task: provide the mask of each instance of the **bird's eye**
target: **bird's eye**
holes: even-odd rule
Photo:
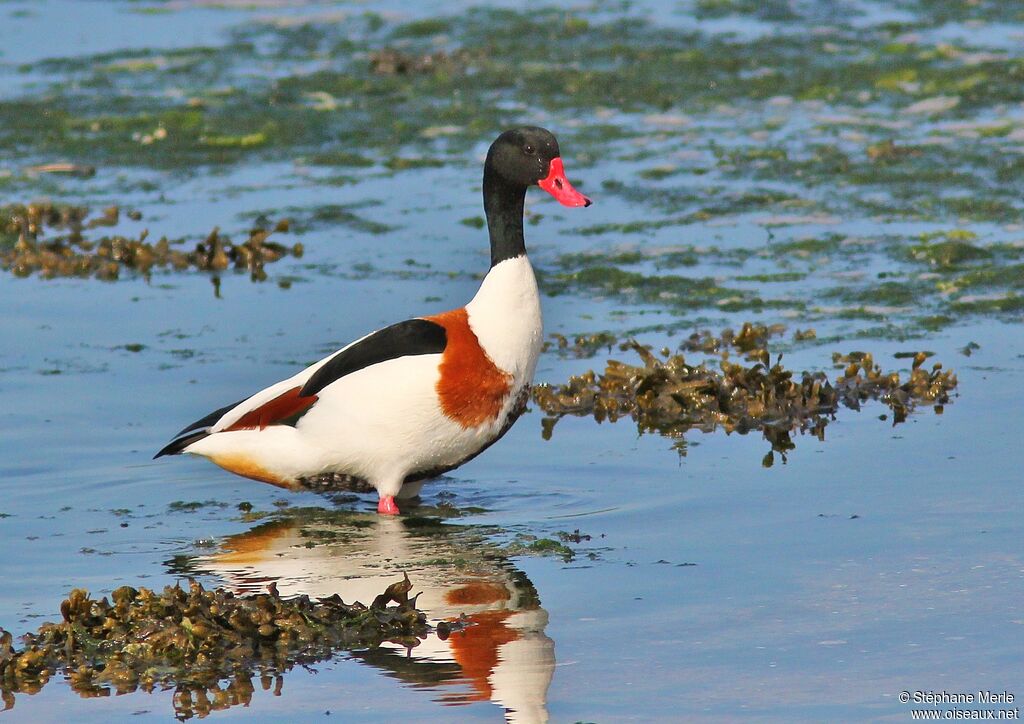
[[[527,144],[529,145],[524,146],[523,151],[528,155],[534,155],[536,152],[535,146]]]

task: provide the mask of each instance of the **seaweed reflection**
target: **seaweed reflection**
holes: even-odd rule
[[[305,667],[334,656],[337,651],[375,645],[384,640],[414,641],[427,633],[426,620],[407,596],[412,583],[406,578],[391,585],[367,607],[360,603],[346,604],[337,595],[313,601],[307,595],[286,601],[271,584],[266,592],[240,598],[223,588],[207,589],[193,579],[185,590],[179,585],[167,586],[162,592],[122,585],[110,597],[92,598],[86,590],[74,589],[60,607],[62,622],[42,624],[38,631],[21,636],[22,647],[15,648],[12,635],[0,628],[0,686],[5,710],[15,707],[15,694],[36,694],[59,672],[75,692],[85,698],[174,689],[173,705],[179,720],[250,702],[254,688],[252,680],[258,675],[265,690],[276,682],[275,691],[280,692],[282,675],[297,666]]]
[[[531,582],[509,562],[497,546],[486,541],[480,531],[427,517],[397,518],[315,509],[296,511],[225,540],[221,553],[194,559],[188,564],[194,571],[214,574],[238,594],[262,590],[273,583],[284,598],[301,595],[324,597],[337,594],[347,601],[368,601],[399,576],[406,575],[413,581],[414,604],[426,615],[431,630],[420,638],[389,641],[353,652],[351,657],[381,670],[409,687],[432,692],[434,701],[453,706],[488,700],[503,708],[508,721],[523,722],[547,721],[546,698],[554,669],[554,642],[543,633],[548,619]]]
[[[310,670],[343,654],[372,666],[411,687],[433,692],[433,700],[447,706],[492,701],[514,722],[547,721],[546,698],[554,669],[554,643],[543,633],[548,619],[530,582],[486,536],[494,530],[445,524],[440,518],[415,517],[400,519],[316,508],[288,510],[246,532],[226,538],[218,554],[176,558],[168,563],[172,573],[216,576],[224,585],[207,589],[193,577],[186,586],[168,586],[161,592],[124,585],[101,599],[75,588],[60,607],[62,622],[48,623],[20,638],[20,647],[11,634],[0,628],[0,711],[15,707],[17,695],[36,694],[58,674],[84,698],[172,690],[175,715],[181,720],[251,703],[257,687],[281,696],[287,674],[296,668]]]

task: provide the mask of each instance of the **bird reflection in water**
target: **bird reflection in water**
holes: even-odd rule
[[[274,582],[281,596],[327,597],[337,593],[346,601],[368,602],[403,574],[409,574],[418,606],[435,629],[414,648],[387,642],[379,648],[352,653],[352,658],[363,661],[411,687],[436,692],[434,700],[449,706],[490,701],[504,709],[509,722],[547,722],[546,697],[555,666],[554,643],[544,632],[548,617],[531,582],[475,530],[428,517],[398,518],[321,510],[305,511],[260,525],[247,532],[227,538],[220,553],[194,559],[192,569],[214,574],[239,594],[263,591]]]

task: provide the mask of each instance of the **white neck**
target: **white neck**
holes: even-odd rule
[[[531,381],[543,339],[543,328],[538,288],[532,267],[527,257],[523,255],[498,263],[490,269],[473,300],[466,305],[470,324],[484,349],[496,365],[514,376],[517,383],[527,383]]]

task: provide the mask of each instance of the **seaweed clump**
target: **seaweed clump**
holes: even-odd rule
[[[543,344],[543,352],[554,350],[562,357],[587,358],[594,356],[598,351],[605,350],[610,351],[618,339],[609,332],[599,332],[588,335],[577,335],[571,340],[564,335],[557,333],[550,335],[551,339]]]
[[[469,55],[464,51],[460,51],[450,54],[442,50],[423,54],[412,54],[388,47],[370,53],[370,67],[374,73],[382,75],[397,75],[401,76],[443,72],[450,73],[463,70],[469,61]]]
[[[940,414],[957,384],[956,375],[937,364],[926,370],[923,364],[930,354],[915,352],[909,376],[883,371],[870,354],[857,352],[832,358],[844,370],[831,381],[823,371],[797,373],[782,366],[781,354],[772,365],[768,349],[768,337],[781,331],[775,327],[746,324],[739,334],[728,330],[717,338],[707,333],[692,335],[681,347],[719,355],[717,369],[707,363],[691,364],[682,353],[672,353],[666,348],[659,354],[631,339],[619,345],[620,351],[633,351],[640,357],[640,365],[608,360],[603,374],[591,370],[560,385],[542,384],[533,389],[533,399],[547,415],[542,422],[543,437],[549,439],[558,420],[567,415],[592,416],[599,422],[629,417],[635,421],[641,433],[654,432],[677,439],[676,449],[685,456],[684,434],[693,428],[708,433],[720,428],[729,433],[761,432],[772,448],[762,463],[767,467],[774,463],[774,451],[784,455],[795,447],[791,433],[811,434],[823,441],[825,429],[841,407],[859,410],[864,402],[876,399],[890,408],[894,425],[905,421],[909,412],[919,405],[930,405]],[[746,365],[729,359],[732,349],[740,350],[752,364]]]
[[[369,605],[344,603],[337,594],[314,601],[307,596],[283,600],[272,583],[269,592],[241,598],[221,588],[209,590],[191,579],[187,591],[176,585],[166,587],[162,593],[124,586],[113,591],[110,598],[93,599],[83,589],[74,589],[60,606],[63,622],[42,624],[37,633],[23,635],[24,648],[14,649],[12,635],[0,628],[0,690],[6,710],[14,707],[16,693],[36,694],[56,672],[63,672],[74,691],[87,698],[175,687],[173,704],[179,720],[250,702],[254,689],[251,677],[258,675],[265,690],[273,687],[279,695],[286,671],[328,659],[339,650],[373,647],[390,640],[413,646],[429,631],[424,617],[408,594],[412,586],[408,578],[391,585]]]
[[[289,231],[289,220],[281,220],[271,229],[253,228],[245,242],[234,243],[216,228],[202,241],[189,250],[179,241],[173,242],[164,237],[155,242],[147,241],[149,231],[143,230],[138,236],[108,235],[95,240],[87,240],[85,232],[100,226],[116,226],[120,219],[120,207],[112,206],[104,209],[101,215],[91,217],[87,207],[41,202],[0,207],[0,267],[22,278],[37,273],[44,278],[67,277],[91,277],[115,281],[126,268],[148,278],[153,268],[220,272],[227,269],[247,270],[254,281],[261,281],[267,278],[264,266],[289,254],[301,256],[303,249],[301,243],[290,247],[267,240],[271,233]],[[136,212],[128,212],[134,221],[142,217]],[[47,237],[47,230],[60,233]]]

